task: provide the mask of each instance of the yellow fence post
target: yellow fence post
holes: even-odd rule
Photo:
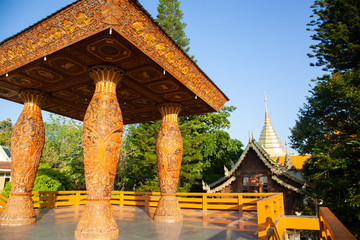
[[[238,210],[241,215],[242,215],[243,211],[243,195],[241,194],[236,195],[238,196]]]
[[[122,206],[124,205],[124,193],[122,190],[120,193],[120,201],[119,205]]]
[[[49,192],[47,198],[46,208],[52,208],[53,193],[51,192]]]
[[[207,196],[205,192],[202,196],[202,210],[205,211],[207,210]]]
[[[75,203],[74,205],[76,206],[80,206],[80,192],[76,192],[75,198],[76,196]]]
[[[284,204],[283,193],[280,194],[280,200],[279,198],[280,203],[279,207],[280,205],[280,212],[281,214],[285,214]]]
[[[261,239],[266,239],[267,235],[266,226],[266,218],[265,207],[265,203],[262,201],[258,201],[257,204],[257,211],[258,229],[258,238]]]
[[[149,208],[150,202],[150,193],[145,193],[145,208]]]
[[[279,219],[280,218],[280,214],[278,206],[278,197],[277,197],[272,201],[273,205],[272,203],[273,207],[273,221],[275,224],[276,219]]]

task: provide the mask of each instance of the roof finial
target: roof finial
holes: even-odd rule
[[[268,114],[267,103],[267,98],[266,93],[264,90],[264,95],[265,109],[265,124],[268,124],[266,123],[270,124],[270,119]]]
[[[264,98],[266,113],[267,111],[267,100],[266,93],[264,90]]]
[[[210,189],[210,188],[207,183],[205,183],[202,179],[202,186],[203,190],[208,192]]]

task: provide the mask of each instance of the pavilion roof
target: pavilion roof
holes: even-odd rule
[[[229,100],[224,94],[170,37],[166,34],[136,0],[78,0],[17,34],[0,43],[0,97],[12,101],[22,103],[18,95],[18,91],[25,88],[36,88],[48,94],[48,98],[42,109],[79,120],[83,120],[86,109],[94,91],[94,84],[88,73],[88,68],[95,65],[114,65],[124,70],[125,76],[117,90],[117,95],[122,111],[125,124],[161,119],[161,115],[156,109],[156,105],[167,102],[177,102],[184,106],[180,115],[189,115],[208,112],[217,111]]]

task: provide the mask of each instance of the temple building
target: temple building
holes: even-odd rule
[[[5,186],[6,182],[10,181],[11,165],[11,159],[10,148],[5,146],[0,146],[0,193]]]
[[[266,105],[265,108],[265,123],[260,136],[258,143],[253,137],[249,137],[249,142],[244,151],[236,163],[232,164],[231,171],[224,166],[225,176],[210,184],[203,183],[203,189],[210,193],[252,193],[281,192],[284,194],[285,214],[294,214],[298,208],[299,204],[303,197],[303,192],[302,190],[305,186],[305,181],[303,178],[301,169],[304,162],[309,156],[290,156],[282,144],[270,122]],[[296,164],[292,163],[294,158]]]

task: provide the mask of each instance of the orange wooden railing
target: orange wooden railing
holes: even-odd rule
[[[331,211],[326,207],[320,207],[319,211],[320,229],[320,238],[324,240],[344,240],[342,239],[351,240],[356,240],[356,239]]]
[[[330,239],[334,240],[339,239],[356,239],[331,212],[328,208],[320,208],[320,217],[302,216],[298,217],[294,216],[285,216],[284,211],[283,193],[177,193],[177,197],[181,208],[209,210],[215,210],[250,211],[257,212],[258,226],[258,235],[259,239],[269,239],[274,240],[287,239],[286,233],[286,229],[319,230],[321,239]],[[78,206],[86,204],[86,191],[32,191],[32,197],[35,208],[49,208],[65,206]],[[113,205],[126,206],[156,207],[160,198],[160,192],[143,192],[121,191],[112,191],[111,202]],[[8,199],[0,194],[0,211],[3,211],[6,206]]]
[[[181,208],[199,209],[206,210],[225,210],[248,211],[257,211],[256,202],[260,199],[274,195],[274,193],[265,193],[261,194],[249,193],[177,193],[177,197]],[[47,208],[65,206],[77,206],[86,204],[86,191],[48,191],[44,192],[40,191],[32,191],[32,198],[34,202],[34,208],[40,208],[45,207]],[[156,207],[160,198],[160,192],[143,192],[121,191],[112,191],[110,204],[124,206],[133,206]]]
[[[283,193],[278,193],[258,201],[257,202],[257,208],[258,230],[258,237],[261,239],[268,239],[267,234],[270,228],[273,227],[274,229],[272,232],[272,239],[277,239],[276,236],[282,236],[286,229],[285,220],[285,216],[283,198]],[[283,239],[282,237],[278,239]]]
[[[8,199],[8,198],[0,194],[0,212],[3,211],[4,211],[4,209],[6,206]]]

